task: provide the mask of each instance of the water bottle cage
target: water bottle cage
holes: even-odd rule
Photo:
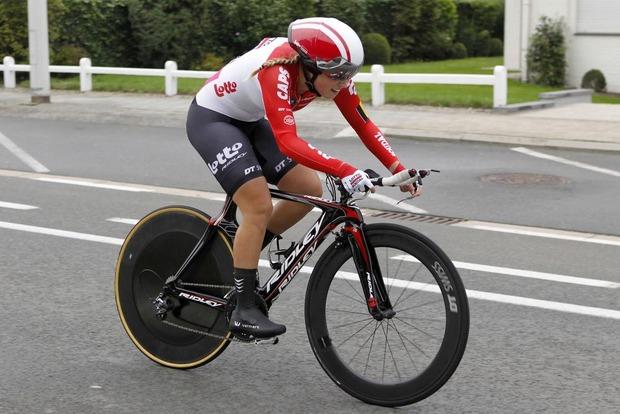
[[[291,242],[290,246],[287,248],[280,248],[280,241],[283,238],[279,235],[275,237],[276,246],[276,250],[271,250],[271,245],[268,251],[269,257],[270,267],[274,270],[278,270],[281,268],[282,264],[281,260],[289,255],[293,251],[295,247],[295,243]],[[275,261],[272,259],[272,255],[277,256]]]

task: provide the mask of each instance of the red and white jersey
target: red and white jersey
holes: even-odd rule
[[[276,65],[262,70],[252,77],[253,72],[269,59],[293,57],[297,53],[289,46],[287,38],[269,38],[263,40],[257,47],[230,62],[208,80],[196,96],[197,104],[241,121],[252,122],[266,117],[272,128],[279,148],[286,155],[305,166],[339,177],[343,177],[352,173],[357,169],[350,165],[326,154],[315,148],[298,136],[293,112],[304,107],[318,96],[308,91],[299,96],[296,90],[299,74],[299,63],[288,65]],[[364,112],[353,82],[351,80],[348,87],[342,89],[334,99],[336,105],[363,142],[382,163],[387,169],[398,160],[391,147],[381,132]],[[404,166],[400,165],[395,172],[402,170]]]

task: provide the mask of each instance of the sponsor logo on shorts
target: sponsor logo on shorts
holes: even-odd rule
[[[283,119],[283,120],[285,124],[290,126],[295,124],[295,120],[293,116],[291,115],[286,115]]]
[[[240,149],[242,148],[242,143],[239,142],[232,145],[232,147],[224,147],[223,152],[218,153],[215,160],[208,163],[208,165],[212,173],[215,174],[219,171],[225,169],[235,161],[245,156],[247,152],[240,153]]]
[[[222,97],[226,94],[231,94],[237,91],[237,83],[235,82],[227,81],[220,84],[215,84],[213,85],[214,89],[215,92],[218,97]]]

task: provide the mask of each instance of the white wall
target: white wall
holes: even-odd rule
[[[508,70],[521,70],[523,80],[526,75],[526,55],[529,38],[534,32],[542,16],[554,18],[563,18],[566,25],[565,37],[567,46],[567,81],[569,87],[579,87],[584,73],[593,68],[600,69],[606,77],[609,92],[620,92],[620,0],[505,0],[505,26],[504,63]]]

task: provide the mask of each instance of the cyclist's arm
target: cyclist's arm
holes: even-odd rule
[[[364,144],[390,172],[396,173],[406,169],[400,162],[386,138],[376,125],[367,116],[361,104],[361,100],[357,94],[353,81],[351,81],[348,87],[341,90],[334,100],[339,109],[345,118],[360,138]]]
[[[288,84],[290,77],[285,67],[281,66],[274,66],[260,71],[258,75],[266,116],[273,131],[279,149],[286,155],[305,166],[342,178],[355,172],[356,168],[340,160],[330,156],[315,148],[297,135],[295,121],[288,97]]]

